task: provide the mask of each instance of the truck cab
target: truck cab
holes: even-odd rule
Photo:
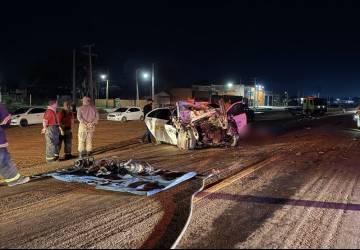
[[[304,114],[309,115],[324,115],[327,111],[327,103],[326,99],[314,97],[307,97],[303,98],[303,110]]]

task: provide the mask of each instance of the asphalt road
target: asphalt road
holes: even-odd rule
[[[125,141],[118,145],[99,151],[101,156],[110,155],[125,159],[133,158],[146,160],[160,168],[185,171],[196,171],[201,174],[208,174],[215,169],[221,172],[239,172],[275,156],[275,160],[251,174],[228,185],[224,184],[214,192],[207,190],[204,198],[196,202],[194,213],[190,225],[178,247],[183,248],[272,248],[289,247],[293,248],[334,247],[346,246],[352,248],[358,248],[360,244],[356,236],[360,227],[359,211],[360,203],[358,181],[360,173],[358,132],[349,130],[353,126],[350,115],[310,121],[268,121],[254,127],[252,135],[236,149],[210,149],[188,152],[179,151],[175,147],[164,145],[138,145],[135,140]],[[199,187],[199,180],[194,180],[169,191],[151,198],[140,197],[94,190],[90,187],[73,184],[66,184],[50,180],[45,180],[14,188],[0,187],[0,248],[146,248],[161,247],[168,248],[177,238],[186,222],[189,211],[190,197]]]

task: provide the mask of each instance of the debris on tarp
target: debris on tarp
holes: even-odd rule
[[[151,196],[174,187],[197,176],[197,173],[193,172],[176,172],[164,170],[156,170],[149,164],[145,162],[138,162],[133,160],[123,161],[112,158],[108,158],[97,161],[92,158],[85,159],[76,161],[73,168],[72,168],[42,175],[45,177],[51,177],[57,180],[65,182],[87,184],[95,187],[96,189],[105,190],[116,192],[123,192],[146,196]]]

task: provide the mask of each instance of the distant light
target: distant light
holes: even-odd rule
[[[229,82],[227,85],[228,88],[233,88],[234,84],[233,82]]]
[[[104,74],[100,76],[102,80],[106,80],[107,77],[108,76]]]
[[[148,79],[150,76],[150,74],[148,73],[144,73],[143,76],[144,79]]]

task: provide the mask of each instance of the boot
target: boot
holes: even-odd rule
[[[19,185],[25,184],[29,182],[30,181],[30,177],[28,177],[20,176],[18,179],[7,183],[7,184],[9,187],[13,187]]]
[[[66,154],[64,158],[66,160],[70,160],[74,158],[72,154]]]

